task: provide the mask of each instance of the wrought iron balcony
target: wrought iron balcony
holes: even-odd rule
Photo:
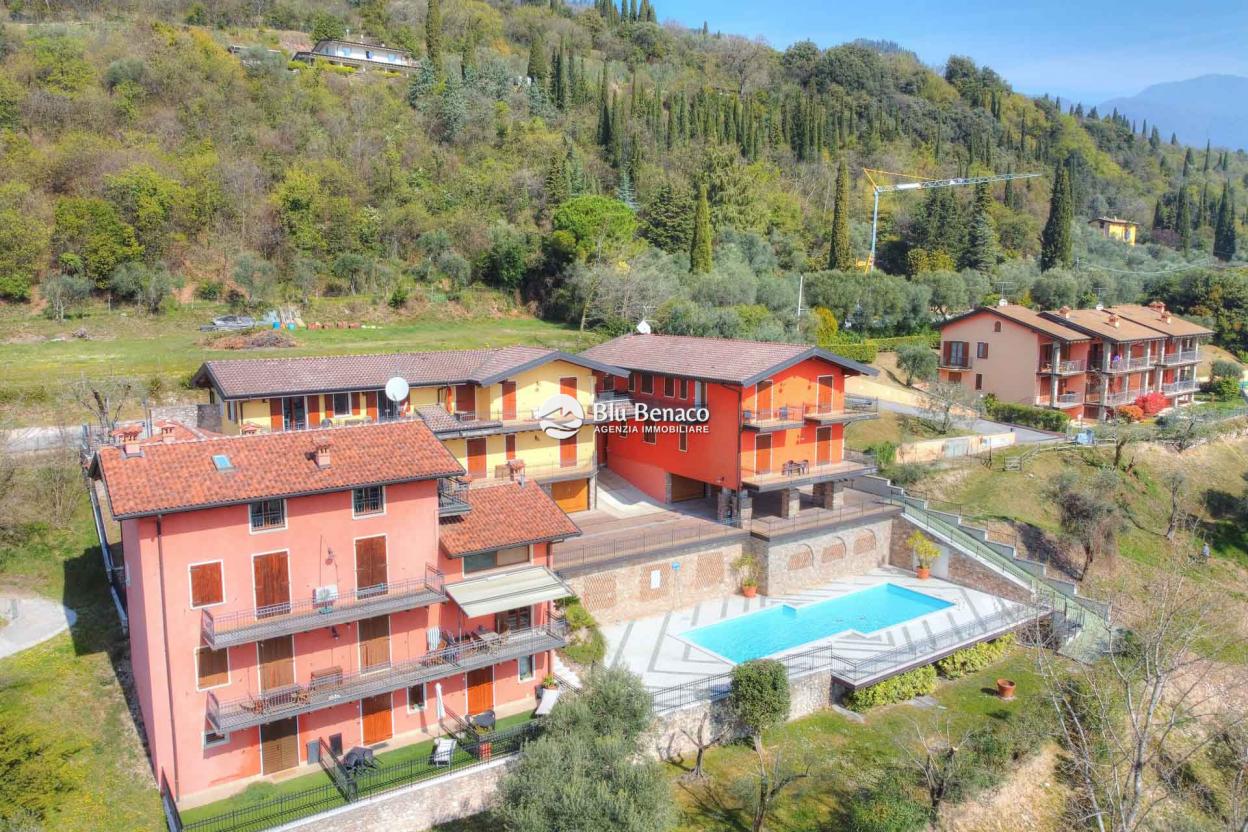
[[[419,608],[443,602],[447,599],[443,589],[443,573],[427,564],[425,577],[357,589],[340,597],[310,598],[266,607],[252,608],[223,613],[208,609],[203,610],[201,625],[204,642],[213,650],[316,629],[386,614]]]
[[[1199,382],[1195,379],[1186,379],[1173,382],[1165,383],[1161,386],[1165,395],[1179,395],[1194,392],[1199,389]]]
[[[449,478],[439,481],[438,490],[439,516],[444,517],[461,515],[466,513],[470,510],[470,506],[463,498],[463,493],[468,489],[468,482],[460,478]]]
[[[566,645],[566,625],[561,619],[544,626],[487,634],[482,638],[459,642],[404,663],[386,665],[363,672],[335,675],[304,684],[295,685],[222,702],[212,693],[208,694],[207,717],[214,730],[223,733],[248,728],[432,681]]]
[[[1200,353],[1198,349],[1179,351],[1158,355],[1156,359],[1156,364],[1160,366],[1174,366],[1198,363],[1200,360]]]

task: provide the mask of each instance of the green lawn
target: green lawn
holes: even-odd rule
[[[542,321],[513,309],[497,295],[483,291],[475,303],[433,306],[399,317],[362,301],[338,298],[319,300],[305,314],[305,321],[363,321],[360,329],[301,330],[294,334],[298,345],[292,348],[244,350],[212,349],[198,326],[227,311],[223,305],[199,303],[153,317],[129,307],[111,311],[101,305],[90,308],[81,317],[59,323],[34,315],[22,306],[0,306],[0,421],[13,425],[42,424],[81,420],[83,413],[64,414],[62,388],[67,381],[83,376],[123,375],[136,377],[171,398],[195,397],[183,388],[192,373],[207,359],[450,349],[527,344],[579,351],[602,339],[566,326]],[[73,337],[81,329],[88,338]]]
[[[106,588],[100,557],[83,491],[72,525],[65,531],[39,531],[23,542],[0,542],[0,588],[34,592],[66,603],[79,615],[72,631],[0,662],[0,744],[6,731],[22,730],[72,749],[67,761],[68,789],[51,797],[54,808],[39,829],[79,832],[127,832],[163,829],[159,800],[147,759],[117,678],[129,674],[127,646]],[[39,788],[17,779],[19,772],[5,774],[27,794]]]
[[[882,442],[890,442],[896,445],[936,438],[944,438],[968,435],[973,432],[954,425],[947,434],[941,434],[917,417],[881,409],[878,418],[856,422],[847,426],[845,430],[845,440],[847,447],[856,450],[866,450],[869,446]]]
[[[189,823],[258,804],[283,796],[288,797],[329,783],[329,777],[322,771],[318,769],[307,774],[277,783],[254,783],[236,796],[181,812],[183,821]],[[411,761],[417,764],[422,764],[428,761],[432,753],[434,741],[430,740],[399,748],[392,751],[377,753],[376,758],[378,764],[384,766],[398,765]],[[531,721],[533,716],[529,710],[519,714],[499,719],[496,730],[515,727]],[[460,747],[456,752],[454,762],[458,765],[469,763],[474,758]]]
[[[901,744],[915,743],[915,726],[927,731],[948,722],[954,737],[967,730],[1040,708],[1041,680],[1034,668],[1034,660],[1028,649],[1016,648],[996,665],[953,682],[942,681],[934,697],[945,709],[921,709],[904,703],[868,711],[865,724],[857,724],[832,711],[824,711],[786,724],[766,734],[765,744],[791,762],[811,761],[813,773],[781,794],[767,828],[777,830],[841,829],[847,799],[871,779],[880,768],[898,763],[902,758]],[[702,832],[739,832],[750,827],[750,818],[744,810],[736,785],[756,771],[757,763],[753,750],[743,743],[710,749],[704,762],[710,780],[690,782],[682,777],[689,765],[670,765],[674,793],[681,813],[679,829]],[[995,695],[995,679],[1004,676],[1017,682],[1017,696],[1013,703],[1004,703]]]

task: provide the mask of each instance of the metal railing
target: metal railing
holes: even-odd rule
[[[504,661],[566,646],[566,625],[561,619],[545,625],[507,631],[492,640],[465,640],[426,654],[417,659],[397,664],[388,664],[366,671],[339,675],[222,702],[212,692],[208,694],[207,718],[214,730],[223,733],[255,726],[297,715],[485,667]]]
[[[758,425],[770,422],[800,424],[804,418],[804,405],[784,405],[776,408],[742,409],[742,420],[747,425]]]
[[[561,477],[571,477],[577,475],[589,476],[596,470],[596,460],[592,456],[588,459],[579,459],[573,464],[547,464],[537,465],[525,464],[512,466],[507,464],[501,464],[487,469],[484,475],[473,475],[471,485],[517,481],[522,477],[539,481]]]
[[[873,499],[862,502],[831,509],[817,507],[802,507],[797,514],[791,517],[756,517],[750,520],[749,529],[753,535],[769,538],[779,537],[796,532],[840,525],[849,522],[862,520],[874,515],[883,515],[889,513],[896,513],[896,507],[888,501]]]
[[[439,516],[451,516],[463,514],[470,510],[469,504],[463,499],[463,495],[468,490],[469,484],[465,479],[458,477],[440,480],[438,484],[438,500]]]
[[[805,405],[804,415],[809,419],[829,421],[848,420],[878,414],[879,402],[878,398],[845,395],[842,405],[838,408],[830,404],[809,403]]]
[[[204,609],[201,620],[202,635],[207,645],[216,649],[248,643],[277,636],[292,634],[376,616],[432,605],[446,601],[443,573],[427,563],[424,577],[386,583],[353,590],[337,597],[324,599],[308,598],[270,606],[248,608],[225,613]]]
[[[1107,393],[1103,391],[1088,391],[1085,395],[1085,402],[1107,406],[1117,406],[1131,404],[1142,395],[1146,395],[1148,390],[1135,390],[1111,392]]]
[[[1162,385],[1163,392],[1168,395],[1176,395],[1190,392],[1194,392],[1199,389],[1199,382],[1195,379],[1186,379],[1178,381],[1166,383]]]
[[[1158,355],[1156,359],[1156,364],[1162,366],[1172,366],[1190,363],[1198,363],[1200,360],[1200,353],[1198,349],[1182,350]]]
[[[864,657],[853,657],[838,653],[835,645],[824,645],[800,652],[775,657],[785,668],[790,679],[822,671],[829,672],[840,681],[857,686],[895,670],[899,670],[961,645],[1003,634],[1020,625],[1045,615],[1049,610],[1042,605],[1023,605],[1019,604],[999,611],[991,615],[929,633],[927,637],[907,642],[885,651]],[[662,714],[702,702],[726,698],[731,690],[732,676],[730,672],[706,677],[690,682],[651,691],[655,712]]]
[[[815,463],[801,459],[782,461],[777,461],[770,469],[761,471],[754,467],[743,465],[741,471],[742,479],[757,483],[767,479],[775,480],[781,478],[799,480],[822,476],[841,474],[852,474],[859,475],[873,472],[875,468],[874,456],[844,448],[842,452],[842,460],[837,462]]]
[[[1036,401],[1036,405],[1049,406],[1067,406],[1081,404],[1084,400],[1082,393],[1062,393],[1055,396],[1047,395],[1037,396]]]
[[[629,529],[627,534],[611,535],[610,539],[597,542],[563,542],[552,545],[554,568],[562,574],[583,568],[623,562],[641,557],[649,557],[661,552],[715,540],[726,540],[744,537],[748,532],[738,527],[735,520],[717,520],[700,518],[703,522],[693,526],[676,523],[666,524],[669,528],[653,529]]]
[[[1087,363],[1085,359],[1069,359],[1056,361],[1056,364],[1048,361],[1042,363],[1040,369],[1041,373],[1054,373],[1060,375],[1078,374],[1086,371]]]
[[[1103,372],[1112,373],[1119,373],[1146,370],[1152,365],[1153,361],[1150,357],[1140,356],[1138,357],[1124,357],[1110,361],[1103,370]]]

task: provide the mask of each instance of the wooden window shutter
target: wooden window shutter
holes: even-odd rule
[[[193,607],[200,607],[220,603],[223,599],[222,563],[197,564],[190,567],[191,595],[191,602]]]

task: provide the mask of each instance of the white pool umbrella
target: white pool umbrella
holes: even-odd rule
[[[436,710],[436,716],[439,721],[445,718],[445,710],[443,698],[442,684],[439,682],[435,684]]]

